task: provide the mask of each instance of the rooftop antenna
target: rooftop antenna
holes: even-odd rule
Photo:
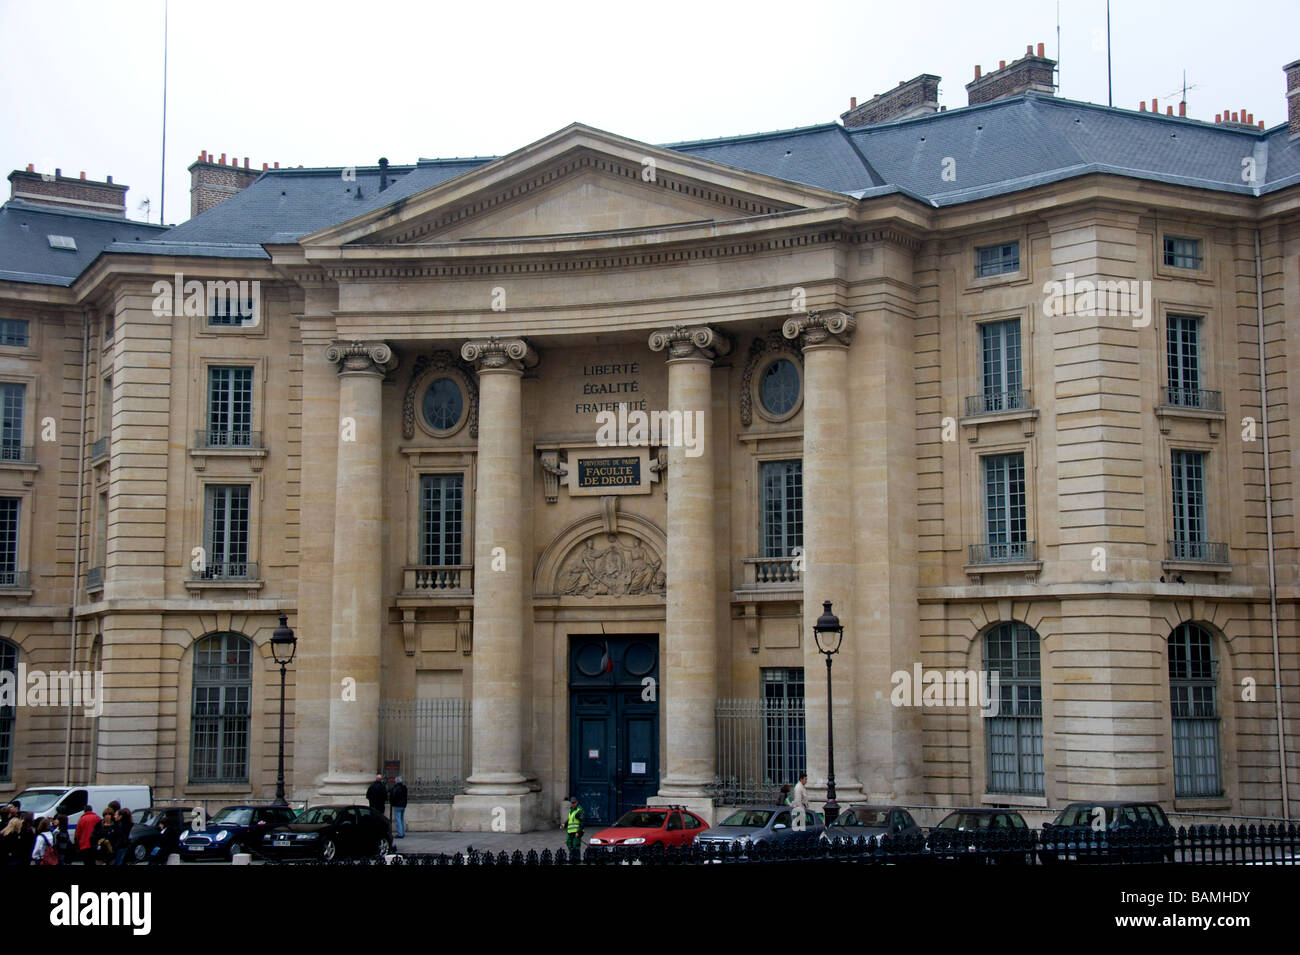
[[[1055,68],[1056,74],[1056,86],[1058,93],[1061,87],[1060,74],[1060,2],[1057,0],[1056,9],[1056,64]]]
[[[151,204],[150,198],[146,197],[138,204],[138,209],[144,210],[145,216],[145,221],[149,222],[149,212]]]
[[[1107,0],[1106,15],[1106,30],[1107,64],[1108,100],[1108,106],[1113,108],[1112,70],[1111,61],[1111,36],[1110,13],[1110,2]]]
[[[1188,90],[1193,90],[1199,88],[1198,84],[1188,85],[1186,81],[1186,72],[1184,68],[1183,73],[1183,81],[1181,87],[1181,101],[1185,107],[1186,101],[1186,94]],[[1167,94],[1165,98],[1168,98],[1180,92],[1179,89]]]
[[[162,150],[160,176],[160,224],[165,224],[165,183],[166,131],[167,70],[168,36],[168,0],[164,0],[164,64],[163,87],[162,136]]]

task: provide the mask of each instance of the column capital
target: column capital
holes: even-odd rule
[[[524,338],[512,338],[500,339],[494,336],[486,339],[476,339],[467,341],[462,345],[460,353],[463,360],[473,363],[477,372],[506,370],[521,373],[526,369],[536,366],[539,361],[539,355]]]
[[[666,360],[688,359],[712,361],[731,352],[731,341],[725,334],[710,326],[693,326],[675,325],[671,328],[656,330],[649,337],[649,348],[655,352],[667,350]]]
[[[800,346],[805,350],[813,347],[826,346],[847,348],[851,344],[852,336],[857,324],[856,319],[843,310],[826,310],[828,311],[810,312],[789,319],[783,324],[782,333],[786,339],[799,339]]]
[[[338,365],[338,374],[368,374],[382,376],[397,366],[397,361],[390,346],[383,342],[367,342],[354,341],[345,343],[335,343],[328,346],[325,353],[327,360]]]

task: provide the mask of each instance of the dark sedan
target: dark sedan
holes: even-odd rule
[[[295,812],[287,807],[235,805],[225,807],[216,813],[204,829],[190,829],[182,836],[179,847],[181,857],[186,860],[213,859],[232,860],[235,854],[260,850],[262,838],[271,828],[294,821]]]
[[[184,828],[191,809],[182,807],[150,807],[143,812],[133,826],[129,836],[129,850],[127,858],[137,863],[143,863],[147,861],[153,848],[158,845],[164,819],[168,829],[177,832]]]
[[[821,840],[826,843],[853,842],[862,839],[879,845],[885,836],[902,837],[915,834],[919,839],[925,834],[907,810],[896,806],[867,805],[853,804],[841,812],[832,825],[821,834]]]
[[[1041,858],[1044,863],[1091,861],[1105,863],[1174,861],[1174,831],[1161,807],[1157,803],[1136,801],[1075,802],[1065,807],[1053,823],[1043,826]]]
[[[974,808],[953,811],[931,830],[928,836],[925,851],[936,861],[980,862],[1012,864],[1032,864],[1035,858],[1036,844],[1034,835],[1018,812],[1004,809]]]
[[[316,806],[303,811],[292,823],[278,826],[263,836],[262,853],[269,858],[314,857],[327,861],[338,858],[376,855],[392,851],[391,822],[366,806],[357,805]]]
[[[812,839],[824,829],[822,815],[810,809],[801,822],[794,817],[792,809],[787,806],[752,806],[735,810],[710,829],[694,838],[695,844],[700,846],[719,845],[728,847],[737,846],[743,849],[764,844],[783,844],[793,839],[805,838]]]

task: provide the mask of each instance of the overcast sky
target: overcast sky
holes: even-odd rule
[[[236,4],[170,0],[166,157],[166,218],[171,223],[189,218],[189,165],[202,149],[284,165],[328,166],[373,165],[381,155],[398,165],[418,158],[507,154],[575,121],[654,144],[834,122],[855,95],[862,101],[924,71],[942,76],[940,103],[963,107],[976,62],[987,72],[1039,42],[1057,56],[1056,0],[884,2],[666,0],[417,2],[294,2],[275,0]],[[152,199],[151,220],[157,222],[162,146],[163,0],[27,2],[0,0],[0,103],[0,168],[50,170],[128,184],[129,216],[144,219],[141,200]],[[1293,0],[1226,3],[1113,0],[1111,26],[1115,106],[1136,108],[1140,99],[1176,105],[1186,69],[1189,117],[1210,120],[1223,109],[1248,110],[1270,127],[1286,121],[1283,65],[1300,57],[1300,5]],[[1106,103],[1105,0],[1060,0],[1060,96]]]

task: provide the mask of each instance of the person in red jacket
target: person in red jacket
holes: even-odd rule
[[[92,833],[101,820],[100,816],[95,813],[90,805],[87,805],[77,824],[75,832],[75,840],[76,856],[86,865],[92,864],[93,850],[91,845]]]

